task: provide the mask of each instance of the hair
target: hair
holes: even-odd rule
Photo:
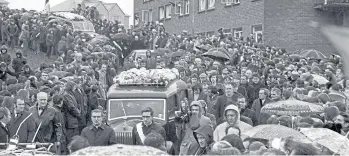
[[[145,112],[150,112],[152,117],[154,114],[154,112],[152,108],[150,107],[146,107],[142,109],[141,113],[143,114]]]
[[[164,139],[160,134],[155,132],[150,132],[152,133],[149,133],[146,137],[144,141],[144,145],[147,146],[153,147],[161,150],[164,150],[160,148],[162,147],[160,146],[162,146],[165,144],[165,140]]]
[[[98,108],[93,110],[92,110],[91,114],[94,113],[99,113],[103,114],[103,110]]]
[[[8,108],[4,107],[0,107],[0,120],[1,120],[6,116],[7,117],[8,116],[10,112]]]
[[[277,94],[281,96],[281,90],[278,88],[273,88],[272,87],[271,92],[276,92]]]
[[[241,136],[241,129],[239,127],[233,126],[228,126],[225,130],[225,132],[228,136],[229,129],[232,128],[236,129],[238,132],[238,136]]]
[[[265,88],[260,88],[260,92],[261,91],[263,90],[265,95],[267,95],[268,97],[269,93],[269,90]]]
[[[69,143],[67,147],[70,151],[70,153],[72,153],[79,150],[90,146],[90,145],[87,139],[81,136],[77,135],[77,136],[72,137],[72,141]]]
[[[63,96],[61,95],[57,95],[53,96],[53,101],[54,105],[60,104],[63,100]]]

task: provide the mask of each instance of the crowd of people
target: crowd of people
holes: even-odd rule
[[[151,146],[166,151],[170,154],[197,155],[239,155],[243,154],[260,155],[307,155],[334,154],[323,146],[300,142],[291,138],[281,138],[282,145],[278,148],[271,148],[268,143],[259,140],[244,142],[242,134],[256,126],[268,124],[278,124],[297,130],[301,128],[328,128],[342,135],[348,136],[349,126],[349,113],[346,98],[349,86],[342,70],[342,64],[339,56],[334,55],[329,58],[310,58],[288,52],[284,49],[263,44],[260,35],[255,39],[253,35],[247,38],[236,38],[218,31],[216,36],[208,37],[191,35],[186,31],[176,35],[167,33],[162,23],[157,22],[145,24],[141,28],[128,31],[130,38],[120,41],[100,43],[93,46],[83,39],[83,34],[75,33],[68,25],[48,24],[47,14],[22,10],[12,10],[2,6],[1,40],[2,44],[0,59],[0,77],[1,81],[0,104],[0,143],[10,143],[17,139],[21,143],[44,142],[54,143],[60,146],[62,154],[67,154],[88,146],[106,146],[118,143],[114,131],[105,121],[105,104],[101,101],[106,100],[106,91],[114,83],[113,79],[122,71],[134,68],[160,69],[165,68],[176,68],[179,73],[178,78],[189,84],[191,90],[190,103],[184,101],[190,111],[189,123],[176,123],[176,134],[166,134],[165,129],[153,121],[153,108],[147,108],[139,112],[143,116],[142,127],[134,127],[132,132],[133,144]],[[316,114],[302,115],[273,115],[261,111],[262,106],[284,100],[296,100],[315,104],[324,107],[324,111]],[[96,31],[103,35],[123,33],[116,23],[99,19],[96,9],[78,9],[74,11],[93,21]],[[25,56],[30,53],[45,53],[49,57],[57,55],[57,59],[51,64],[41,64],[39,69],[31,69]],[[228,55],[229,59],[204,57],[202,54],[215,48]],[[135,49],[149,49],[145,58],[135,58],[126,54]],[[12,58],[8,53],[16,53],[16,58]],[[326,83],[317,79],[319,76],[325,79]],[[27,13],[34,15],[28,18]],[[332,96],[335,92],[338,96]]]

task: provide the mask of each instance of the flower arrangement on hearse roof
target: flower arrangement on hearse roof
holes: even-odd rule
[[[154,85],[165,86],[167,85],[172,81],[178,78],[179,77],[179,73],[177,69],[173,68],[174,69],[150,69],[148,70],[144,68],[143,68],[138,69],[134,68],[129,70],[121,72],[116,78],[114,81],[120,85]]]

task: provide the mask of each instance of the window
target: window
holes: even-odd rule
[[[223,34],[226,34],[224,35],[228,34],[232,34],[232,29],[223,29]]]
[[[171,18],[172,9],[172,5],[168,5],[164,8],[166,8],[165,13],[165,18],[167,19]]]
[[[150,1],[148,0],[143,0],[144,3]]]
[[[140,17],[139,19],[139,13],[135,13],[134,16],[134,25],[137,26],[138,25],[140,21],[139,22]]]
[[[184,12],[185,14],[189,14],[190,12],[190,1],[188,0],[186,0],[184,1],[185,5]]]
[[[176,97],[178,96],[175,95],[174,95],[170,96],[170,97],[166,99],[167,105],[168,115],[170,119],[175,117],[175,111],[178,111],[179,109],[179,107],[177,105],[177,101]]]
[[[233,3],[236,4],[240,4],[240,0],[233,0]]]
[[[255,40],[255,42],[260,43],[262,42],[262,37],[261,39],[262,35],[263,29],[262,25],[254,25],[256,26],[252,26],[252,33]]]
[[[241,27],[239,28],[235,28],[233,29],[234,37],[239,39],[240,37],[241,39],[243,31]]]
[[[148,22],[149,20],[149,10],[142,10],[142,21],[144,22]]]
[[[163,20],[165,17],[165,8],[163,7],[159,7],[159,20]]]
[[[209,31],[211,32],[207,32],[206,36],[207,34],[207,37],[212,37],[213,36],[215,32],[213,31]]]
[[[206,10],[206,3],[207,5],[206,0],[199,0],[199,11],[203,11]]]
[[[175,5],[175,14],[178,15],[182,15],[183,14],[182,9],[183,5],[182,7],[182,2],[176,2]]]
[[[215,0],[208,0],[208,7],[209,9],[214,8],[215,4]]]
[[[149,22],[153,21],[153,17],[152,19],[153,15],[153,12],[151,8],[149,11],[148,9],[148,20]]]
[[[234,0],[221,0],[221,4],[222,3],[226,5],[232,5]]]

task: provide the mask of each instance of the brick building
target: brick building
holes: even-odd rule
[[[237,37],[243,36],[245,38],[252,34],[263,34],[264,44],[283,47],[290,51],[305,49],[315,49],[327,53],[331,53],[335,52],[328,42],[317,29],[309,26],[310,21],[314,21],[325,24],[331,24],[349,27],[349,4],[347,0],[135,0],[134,4],[135,22],[135,26],[141,25],[145,22],[158,21],[163,23],[167,32],[178,34],[183,30],[197,34],[209,36],[217,33],[217,29],[222,28],[225,33],[230,33]]]

